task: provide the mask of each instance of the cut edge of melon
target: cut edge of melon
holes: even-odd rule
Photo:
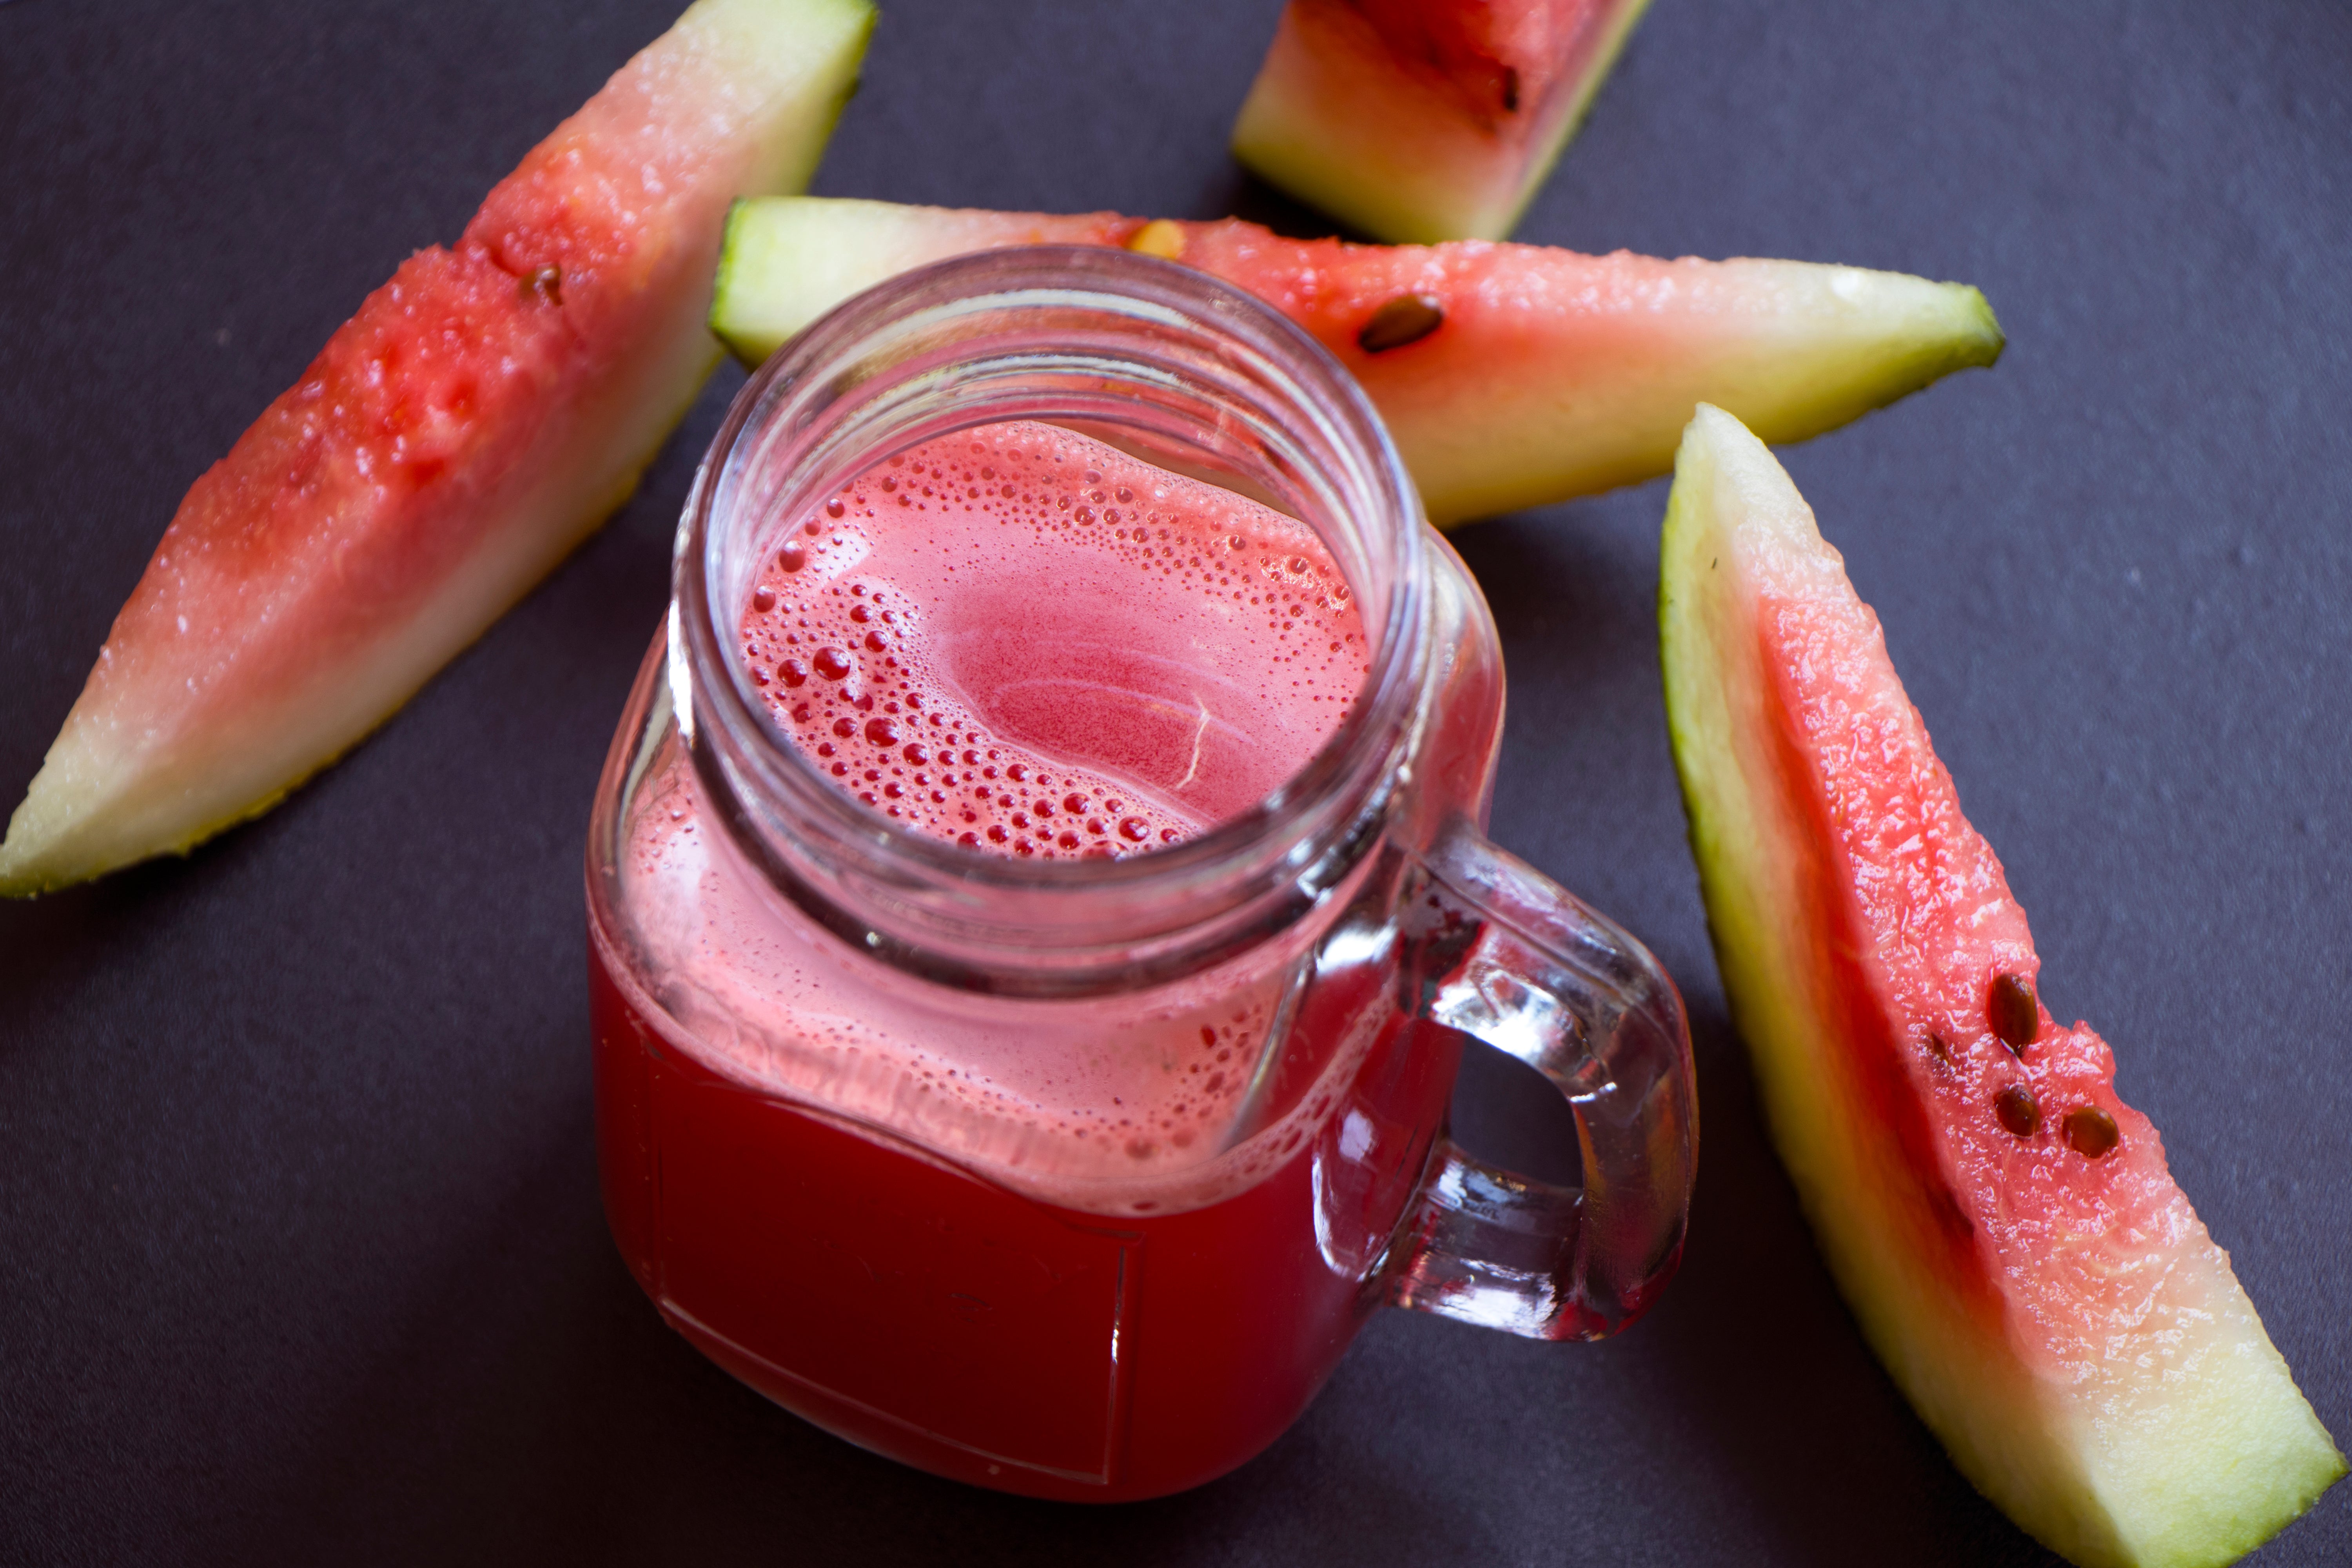
[[[728,214],[709,319],[709,330],[746,368],[755,368],[798,331],[838,303],[900,272],[950,254],[936,238],[941,225],[928,215],[948,211],[857,198],[787,196],[738,199]]]
[[[1718,278],[1803,307],[1749,323],[1703,364],[1667,366],[1652,380],[1681,374],[1706,381],[1721,394],[1715,401],[1743,405],[1766,440],[1794,441],[1836,427],[1961,369],[1992,366],[2005,349],[2005,337],[1985,295],[1973,286],[1837,264],[1739,258],[1707,264]],[[743,201],[730,213],[711,309],[711,329],[740,361],[752,367],[831,307],[902,270],[970,251],[1029,242],[1111,242],[1160,226],[1114,214],[1046,215],[909,205],[864,199],[784,195]],[[1559,499],[1552,478],[1478,479],[1466,470],[1446,487],[1465,498],[1448,515],[1471,515],[1469,506],[1502,510]],[[1657,442],[1574,481],[1600,488],[1645,479],[1671,467],[1679,425],[1661,432]],[[1783,396],[1778,388],[1793,381],[1808,389],[1800,396]],[[1684,408],[1697,400],[1675,388]]]
[[[1833,559],[1803,500],[1767,447],[1728,414],[1702,405],[1679,455],[1662,540],[1660,622],[1667,712],[1710,929],[1735,1024],[1748,1046],[1769,1124],[1831,1269],[1882,1363],[1970,1481],[2030,1533],[2078,1563],[2185,1567],[2229,1563],[2284,1528],[2345,1473],[2345,1460],[2301,1394],[2220,1250],[2201,1230],[2182,1244],[2182,1262],[2200,1272],[2219,1328],[2196,1377],[2144,1408],[2094,1415],[2034,1373],[2010,1348],[2000,1319],[1971,1310],[1890,1237],[1905,1226],[1879,1201],[1872,1152],[1816,1047],[1825,1010],[1790,945],[1797,867],[1775,847],[1804,853],[1790,805],[1750,787],[1745,738],[1763,714],[1761,658],[1740,601],[1734,516]]]
[[[1582,123],[1650,0],[1618,0],[1580,77],[1548,110],[1552,122],[1531,132],[1526,159],[1512,174],[1494,152],[1495,142],[1456,119],[1452,108],[1402,69],[1367,64],[1364,56],[1383,53],[1362,39],[1311,39],[1294,5],[1286,7],[1228,140],[1234,159],[1271,184],[1369,237],[1391,243],[1433,243],[1456,239],[1503,239],[1512,231]],[[1431,109],[1416,113],[1412,100],[1431,96]],[[1352,19],[1339,25],[1367,30],[1370,24]]]
[[[230,722],[193,752],[176,747],[177,734],[128,744],[114,733],[121,715],[89,712],[87,684],[0,837],[0,897],[35,897],[156,856],[184,855],[216,834],[263,814],[365,740],[624,503],[696,398],[720,354],[700,330],[707,264],[679,274],[690,308],[632,366],[635,375],[588,393],[575,427],[596,459],[569,474],[551,462],[551,487],[509,503],[540,510],[542,521],[493,530],[451,581],[427,598],[404,631],[331,682],[317,680],[277,712],[276,734],[247,738]],[[723,64],[729,91],[773,95],[758,146],[749,155],[758,187],[772,191],[805,185],[855,86],[877,14],[871,0],[700,0],[621,69],[625,72],[661,49],[659,72],[686,58]]]
[[[755,368],[786,342],[834,307],[879,283],[929,263],[986,250],[1045,244],[1123,246],[1151,225],[1111,212],[1056,215],[906,205],[869,199],[784,195],[744,199],[729,213],[709,313],[709,329],[746,368]]]
[[[1438,527],[1641,482],[1672,468],[1682,427],[1701,400],[1728,407],[1771,441],[1796,441],[1826,432],[1959,370],[1997,363],[2006,342],[1983,293],[1971,286],[1842,265],[1754,258],[1711,261],[1592,257],[1507,245],[1499,253],[1546,257],[1602,270],[1632,259],[1649,279],[1636,303],[1566,330],[1565,371],[1488,376],[1465,395],[1460,382],[1364,370],[1351,343],[1326,342],[1345,363],[1354,360]],[[1227,223],[1184,225],[1102,213],[1064,216],[903,205],[863,200],[785,195],[741,203],[731,215],[711,311],[712,329],[741,361],[754,366],[828,309],[901,270],[968,252],[1041,241],[1146,246],[1249,287],[1225,262],[1238,255],[1278,276],[1307,276],[1327,290],[1342,288],[1350,258],[1379,266],[1431,253],[1289,241]],[[1578,337],[1603,345],[1604,363],[1580,362]]]

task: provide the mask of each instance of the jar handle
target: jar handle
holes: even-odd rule
[[[1569,1100],[1584,1160],[1581,1188],[1558,1186],[1490,1165],[1442,1138],[1390,1251],[1390,1302],[1538,1339],[1599,1339],[1625,1327],[1645,1311],[1677,1269],[1696,1158],[1697,1112],[1687,1024],[1674,983],[1638,942],[1555,883],[1458,820],[1405,875],[1400,1002],[1409,1015],[1459,1030],[1537,1068]]]

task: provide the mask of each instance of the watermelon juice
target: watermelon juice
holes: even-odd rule
[[[662,966],[671,994],[656,1004],[596,944],[593,991],[603,1156],[612,1222],[632,1269],[677,1328],[752,1387],[857,1442],[940,1472],[1051,1496],[1148,1496],[1206,1480],[1264,1447],[1305,1406],[1370,1305],[1365,1281],[1432,1150],[1454,1069],[1454,1037],[1388,1019],[1369,1033],[1340,986],[1286,1019],[1297,953],[1264,952],[1106,1029],[1092,1016],[954,1027],[779,911],[710,855],[709,812],[688,771],[677,769],[625,849],[633,871],[675,896],[697,954]],[[1354,599],[1314,532],[1269,508],[1049,426],[1013,423],[963,432],[892,458],[814,506],[769,553],[740,622],[739,653],[775,728],[822,775],[886,818],[980,856],[1111,859],[1159,853],[1255,805],[1307,763],[1356,700],[1368,658]],[[911,1100],[926,1137],[887,1135]],[[730,1016],[725,1029],[678,1030],[698,1010]]]
[[[1361,393],[1301,331],[1207,275],[1125,253],[1047,247],[956,258],[882,284],[806,329],[752,377],[715,440],[681,522],[669,618],[633,691],[598,791],[586,858],[600,1160],[613,1234],[667,1321],[740,1379],[833,1433],[944,1476],[1044,1497],[1113,1501],[1181,1489],[1247,1460],[1304,1408],[1373,1305],[1387,1302],[1544,1340],[1600,1337],[1637,1318],[1677,1265],[1696,1143],[1687,1034],[1672,985],[1638,944],[1479,835],[1504,706],[1496,638],[1473,579],[1421,521],[1402,465]],[[1484,1165],[1444,1137],[1445,1108],[1464,1033],[1517,1055],[1569,1099],[1591,1184],[1561,1189]]]

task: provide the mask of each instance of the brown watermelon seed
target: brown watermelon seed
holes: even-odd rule
[[[1996,1114],[2005,1129],[2020,1138],[2032,1137],[2039,1128],[2040,1115],[2038,1104],[2031,1089],[2022,1084],[2012,1084],[1999,1091],[1993,1100]]]
[[[551,265],[541,267],[518,279],[518,292],[524,300],[561,306],[561,268]]]
[[[1368,353],[1378,353],[1412,344],[1437,331],[1444,320],[1444,310],[1438,300],[1424,294],[1402,295],[1380,307],[1356,337],[1360,347]]]
[[[1928,1047],[1937,1060],[1947,1062],[1950,1059],[1950,1046],[1939,1031],[1930,1029],[1927,1037]]]
[[[1502,107],[1506,113],[1517,113],[1520,100],[1520,79],[1516,68],[1506,67],[1503,73],[1501,95]]]
[[[2038,1010],[2032,981],[2021,976],[2005,973],[1997,974],[1991,985],[1989,1005],[1990,1023],[1995,1035],[2017,1053],[2032,1042],[2039,1030]]]
[[[2089,1159],[2098,1159],[2111,1151],[2119,1141],[2119,1130],[2112,1116],[2099,1107],[2085,1105],[2070,1111],[2063,1120],[2063,1127],[2067,1142],[2075,1152]]]

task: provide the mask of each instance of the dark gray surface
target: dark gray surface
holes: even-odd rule
[[[615,523],[352,757],[274,814],[198,853],[0,913],[0,1561],[596,1561],[2007,1564],[2051,1561],[1971,1493],[1875,1366],[1827,1281],[1762,1134],[1708,953],[1660,717],[1651,611],[1662,484],[1482,525],[1459,539],[1496,603],[1515,688],[1495,835],[1626,920],[1683,982],[1697,1037],[1706,1138],[1686,1269],[1653,1318],[1611,1345],[1546,1348],[1400,1312],[1377,1318],[1317,1406],[1266,1457],[1194,1495],[1111,1511],[1054,1508],[965,1490],[872,1459],[762,1405],[662,1329],[604,1237],[593,1177],[578,860],[593,777],[664,593],[669,529],[735,374],[726,372]],[[2352,13],[2340,4],[1905,5],[1659,0],[1521,237],[1584,247],[1849,260],[1980,284],[2011,336],[2006,359],[1786,455],[1887,636],[1965,799],[2034,918],[2052,1006],[2094,1022],[2325,1422],[2352,1438],[2352,1095],[2342,1076],[2352,983]],[[668,19],[665,3],[19,4],[0,8],[0,794],[28,780],[179,496],[410,248],[454,237],[488,184]],[[1206,216],[1285,208],[1235,175],[1222,145],[1276,5],[890,4],[818,188],[905,200]],[[1493,1067],[1466,1083],[1462,1128],[1486,1152],[1538,1163],[1556,1131]],[[2340,1488],[2255,1560],[2273,1565],[2352,1562],[2352,1488]]]

